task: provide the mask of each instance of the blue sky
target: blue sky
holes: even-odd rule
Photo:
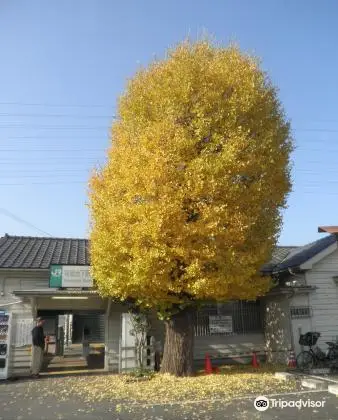
[[[338,216],[335,208],[338,203],[338,114],[338,72],[337,25],[338,3],[334,0],[319,2],[300,0],[258,1],[190,1],[184,0],[158,1],[68,0],[48,1],[2,0],[0,9],[0,234],[41,235],[45,232],[56,236],[81,237],[88,235],[88,221],[86,185],[91,169],[105,160],[109,128],[119,94],[123,91],[127,78],[132,76],[140,65],[146,65],[154,56],[162,57],[166,49],[188,36],[195,38],[206,31],[224,44],[234,40],[245,50],[261,57],[264,67],[280,90],[280,98],[291,121],[295,140],[298,148],[294,154],[294,190],[290,196],[279,243],[286,245],[302,244],[322,237],[316,232],[319,225],[338,224]]]

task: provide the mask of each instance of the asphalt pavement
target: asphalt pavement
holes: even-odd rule
[[[188,404],[179,403],[167,405],[144,406],[125,401],[110,401],[104,400],[99,402],[91,403],[72,397],[66,400],[60,400],[57,395],[47,398],[34,393],[29,387],[29,380],[24,381],[0,383],[0,420],[46,420],[65,419],[104,420],[108,419],[125,420],[158,420],[181,419],[187,420],[202,419],[206,420],[243,419],[247,420],[256,419],[270,420],[275,419],[291,419],[308,420],[312,419],[329,420],[338,420],[338,398],[325,391],[304,391],[286,394],[268,395],[270,406],[263,411],[258,411],[254,405],[254,401],[257,396],[245,396],[234,399],[230,402],[219,400],[206,402],[202,401],[193,401]],[[310,407],[317,404],[322,407]]]

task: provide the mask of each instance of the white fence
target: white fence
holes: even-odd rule
[[[137,348],[134,346],[122,346],[122,341],[120,338],[119,347],[119,367],[118,369],[119,373],[127,372],[139,367],[139,363],[138,359]],[[154,337],[151,337],[150,344],[143,348],[143,356],[142,354],[144,368],[153,370],[155,366],[155,342]]]

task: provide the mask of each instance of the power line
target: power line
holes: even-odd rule
[[[32,172],[45,173],[51,172],[49,173],[62,172],[71,173],[76,172],[74,173],[82,172],[87,170],[87,168],[77,169],[57,168],[53,169],[53,168],[49,169],[14,169],[11,171],[12,170],[3,171],[4,174],[10,174],[12,171],[14,174],[22,172],[23,173]],[[2,173],[0,169],[0,176],[1,174]]]
[[[37,186],[68,185],[72,184],[83,185],[88,185],[89,180],[83,181],[69,181],[57,180],[59,181],[35,182],[18,182],[0,183],[0,186],[6,187],[7,186],[11,187],[14,186]],[[296,187],[297,191],[293,190],[290,195],[295,193],[299,194],[314,195],[338,195],[338,188],[337,192],[331,191],[323,191],[323,183],[310,183]],[[35,177],[47,180],[48,177],[44,176],[37,176]],[[333,183],[338,183],[338,180],[332,180]],[[27,177],[23,176],[22,178],[30,178],[29,176]],[[3,212],[4,209],[0,209]]]
[[[88,164],[89,165],[100,165],[104,163],[104,162],[93,161],[91,162],[84,162],[78,161],[76,162],[69,161],[65,162],[58,163],[60,164],[71,165],[71,166]],[[10,165],[13,167],[16,165],[20,167],[27,164],[27,162],[0,162],[0,165]],[[33,166],[40,165],[48,165],[48,166],[56,162],[35,162],[29,161],[31,162],[28,162],[29,165],[35,165]]]
[[[88,160],[95,160],[107,157],[105,156],[105,151],[101,150],[102,155],[100,157],[96,157],[91,155],[89,156],[81,156],[76,154],[72,155],[60,156],[54,156],[53,154],[40,156],[31,156],[31,158],[36,160],[37,158],[41,158],[43,161],[47,159],[48,160],[54,160],[67,159]],[[25,154],[20,154],[19,156],[15,156],[11,155],[10,157],[5,156],[1,156],[0,158],[0,162],[19,162],[21,161],[28,162],[32,160],[26,156],[23,155]]]
[[[76,181],[59,181],[55,182],[41,182],[19,183],[0,183],[0,187],[4,187],[27,186],[44,186],[48,187],[62,185],[72,185],[76,184],[81,185],[88,185],[88,182]],[[297,191],[297,194],[306,195],[312,195],[319,196],[317,195],[332,196],[338,196],[338,188],[336,192],[319,190],[315,190]],[[295,191],[292,191],[289,196],[295,193]],[[319,185],[318,188],[322,188]],[[309,187],[312,188],[314,187]]]
[[[37,124],[17,124],[17,122],[5,122],[5,125],[0,125],[0,128],[5,128],[9,129],[18,128],[18,129],[23,128],[46,129],[51,129],[56,130],[60,129],[81,130],[98,130],[110,128],[107,126],[86,126],[62,125],[52,126],[50,125],[44,126]],[[320,132],[334,132],[334,133],[338,132],[338,129],[314,128],[293,128],[293,131]]]
[[[72,169],[60,167],[53,167],[55,168],[45,169],[32,169],[28,168],[24,169],[17,169],[7,170],[1,171],[1,168],[0,170],[0,174],[2,173],[7,174],[13,172],[14,174],[20,172],[25,172],[23,173],[30,172],[35,172],[42,173],[49,172],[53,173],[58,172],[68,172],[66,173],[81,172],[87,170],[87,168],[77,169]],[[318,171],[316,172],[311,172],[315,175],[317,174],[321,174],[323,173]],[[301,171],[296,171],[302,173],[307,173],[307,171]],[[338,173],[337,169],[336,171],[335,169],[334,173]]]
[[[74,170],[66,168],[62,168],[54,167],[56,168],[44,169],[14,169],[12,170],[14,173],[21,172],[33,171],[36,172],[53,172],[57,171],[76,172],[81,171],[86,169],[74,169]],[[322,174],[322,172],[320,171],[315,171],[304,169],[300,169],[295,171],[298,173],[306,173],[310,172],[310,174]],[[338,173],[338,167],[337,169],[331,170],[331,172]],[[9,173],[11,171],[7,170],[3,172],[5,173]],[[1,174],[1,170],[0,168],[0,172]]]
[[[19,148],[4,149],[0,148],[0,151],[7,152],[37,152],[54,151],[59,152],[57,151],[65,152],[92,151],[104,151],[104,149],[100,148],[87,149],[83,148],[73,149],[55,149],[51,148],[41,149],[17,149]],[[296,150],[303,151],[311,151],[322,152],[324,148],[299,148]],[[338,152],[338,149],[329,149],[325,148],[325,152]]]
[[[21,175],[1,176],[2,179],[8,179],[27,178],[39,178],[44,179],[48,178],[61,177],[70,178],[79,177],[82,175],[74,174],[59,174],[55,173],[53,174],[45,175],[37,174]],[[90,174],[84,174],[83,175],[87,176]]]
[[[291,130],[295,131],[316,132],[338,132],[338,129],[334,129],[318,128],[294,128]]]
[[[49,131],[45,134],[34,135],[12,136],[7,137],[0,141],[2,146],[25,145],[44,145],[42,146],[49,145],[64,144],[64,141],[67,141],[67,144],[72,143],[77,146],[80,141],[89,144],[100,144],[105,141],[107,145],[110,145],[112,140],[110,130],[105,134],[99,135],[95,132],[82,134],[83,133],[75,131],[71,133],[72,134],[60,132],[55,135],[51,135]],[[320,148],[306,148],[303,143],[296,146],[295,152],[318,151],[331,151],[325,147],[335,145],[336,139],[332,139],[332,141],[310,140],[305,140],[312,145],[316,146],[320,146]],[[334,151],[338,150],[338,149],[331,149]],[[35,140],[36,144],[33,144]]]
[[[18,175],[4,176],[0,175],[2,181],[3,180],[9,181],[26,180],[35,179],[48,181],[50,180],[57,179],[58,181],[62,181],[68,179],[80,182],[84,177],[86,181],[91,177],[91,173],[89,172],[81,175],[77,174],[61,174],[55,173],[47,174],[41,175],[43,174],[32,174]],[[296,189],[311,188],[319,188],[323,189],[323,185],[334,184],[334,189],[338,183],[338,180],[323,180],[323,182],[313,182],[301,183],[293,184]],[[6,183],[0,184],[2,185],[8,184]]]
[[[338,149],[327,149],[326,147],[318,148],[308,148],[300,147],[296,149],[296,151],[305,152],[338,152]]]
[[[49,165],[47,166],[56,165],[52,167],[57,169],[63,169],[64,164],[66,170],[68,165],[89,165],[97,163],[98,164],[107,164],[107,157],[105,156],[99,157],[97,158],[89,156],[59,156],[55,157],[47,155],[49,156],[41,156],[41,159],[39,160],[35,157],[34,159],[30,159],[25,157],[21,157],[21,159],[14,159],[16,158],[8,159],[0,159],[0,165],[24,166],[25,167],[31,165]],[[312,174],[316,175],[325,174],[325,172],[336,173],[337,171],[337,167],[325,167],[326,162],[322,161],[323,166],[317,166],[310,169],[295,170],[291,173],[298,174],[296,173]],[[61,168],[57,165],[61,165]],[[317,170],[313,169],[317,168]],[[8,171],[6,168],[6,172]]]
[[[324,164],[326,168],[328,164],[333,164],[336,162],[331,162],[327,160],[307,160],[306,163],[309,164]]]
[[[59,177],[64,178],[68,178],[81,177],[81,175],[75,174],[59,174],[55,173],[57,174],[42,175],[40,174],[24,175],[20,175],[14,176],[16,175],[8,176],[1,176],[2,179],[14,179],[36,178],[44,179],[51,178],[55,178]],[[87,173],[82,175],[88,177],[89,175],[91,175]]]
[[[11,129],[15,129],[32,128],[42,130],[52,129],[53,130],[85,130],[98,130],[109,129],[109,126],[84,126],[62,125],[52,126],[50,125],[44,126],[37,124],[23,124],[17,125],[10,124],[6,125],[0,125],[0,129],[2,128]]]
[[[103,164],[106,162],[96,159],[84,161],[79,160],[73,161],[74,160],[70,157],[66,157],[69,159],[61,163],[60,161],[56,162],[52,159],[45,159],[42,161],[34,161],[30,160],[24,161],[10,161],[12,162],[4,161],[5,162],[0,161],[0,165],[12,165],[13,167],[16,165],[22,167],[28,165],[36,165],[34,166],[41,165],[49,165],[57,163],[58,164],[62,164],[69,165],[73,163],[74,165],[77,164],[77,165],[82,164],[87,164],[89,165],[97,163],[98,164]]]
[[[52,103],[34,102],[36,103],[29,102],[13,101],[8,102],[0,102],[0,106],[19,106],[28,107],[32,106],[35,107],[58,108],[82,108],[89,109],[93,108],[106,109],[114,109],[117,107],[114,105],[92,104],[78,104]],[[338,121],[337,119],[321,119],[309,118],[310,123],[337,123]],[[69,115],[40,114],[41,116],[45,115],[50,116],[67,116]],[[36,116],[36,114],[16,114],[16,115],[26,116]],[[101,118],[112,117],[110,116],[103,116],[92,116],[95,118]],[[0,116],[2,115],[6,116],[15,115],[15,114],[7,113],[0,114]],[[298,129],[301,130],[308,130],[306,129]]]
[[[82,119],[83,118],[88,119],[86,118],[93,119],[106,119],[110,118],[114,119],[117,118],[116,115],[91,115],[69,114],[40,114],[14,113],[0,113],[0,117],[27,117],[46,118],[44,117],[51,118],[56,118],[60,117],[65,118],[78,118]]]
[[[11,173],[7,171],[0,173],[0,179],[7,179],[11,180],[33,178],[43,179],[44,180],[50,178],[68,178],[73,179],[86,177],[90,177],[92,172],[100,168],[83,168],[75,170],[75,169],[68,170],[64,168],[59,169],[51,170],[22,170],[14,171]],[[299,180],[292,184],[298,188],[311,187],[318,187],[323,188],[323,185],[330,184],[338,184],[338,179],[327,179],[323,178],[319,180],[307,179]]]
[[[338,190],[337,192],[333,192],[317,191],[304,191],[300,193],[302,194],[311,195],[323,195],[334,196],[338,196]]]
[[[56,185],[67,184],[65,185],[74,184],[85,184],[88,182],[82,181],[66,181],[64,182],[61,181],[57,182],[40,182],[22,183],[0,183],[0,186],[19,186],[38,185]]]
[[[0,212],[5,215],[11,218],[16,221],[32,228],[48,236],[53,237],[51,236],[54,236],[49,233],[40,229],[34,225],[27,221],[19,217],[13,213],[6,209],[2,208],[0,208]]]
[[[35,106],[39,107],[68,108],[112,108],[112,106],[111,105],[87,104],[64,104],[42,103],[35,103],[19,102],[21,101],[16,102],[12,101],[14,102],[0,102],[0,107],[1,105],[12,106]]]
[[[19,153],[24,152],[24,153],[29,152],[105,152],[105,150],[101,148],[91,149],[80,148],[76,149],[55,149],[51,148],[43,149],[4,149],[0,148],[0,152],[21,152]]]
[[[88,180],[91,176],[91,172],[89,170],[87,173],[79,174],[64,173],[36,174],[29,174],[11,175],[7,176],[0,175],[1,180],[11,181],[35,179],[42,180],[58,179],[61,181],[65,179],[69,179],[79,181],[84,178]],[[323,188],[323,185],[331,184],[335,184],[335,188],[338,183],[338,180],[323,180],[323,182],[311,182],[292,184],[297,188]]]
[[[31,139],[39,140],[48,139],[59,139],[61,140],[66,139],[87,139],[102,140],[102,138],[99,139],[95,133],[95,137],[91,136],[87,136],[81,135],[78,137],[77,137],[74,138],[74,135],[70,136],[72,137],[60,137],[60,135],[54,136],[50,136],[42,135],[41,137],[35,136],[37,135],[31,136],[11,136],[6,139],[10,140],[14,140]]]

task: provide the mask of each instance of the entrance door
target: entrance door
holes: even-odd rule
[[[105,345],[104,336],[105,320],[102,312],[94,311],[46,311],[38,311],[38,316],[43,317],[46,321],[44,329],[45,335],[55,334],[56,342],[56,346],[49,345],[49,353],[45,355],[45,359],[44,370],[49,372],[54,371],[66,371],[100,369],[104,369],[104,353]],[[85,331],[87,332],[86,337],[83,336]]]

